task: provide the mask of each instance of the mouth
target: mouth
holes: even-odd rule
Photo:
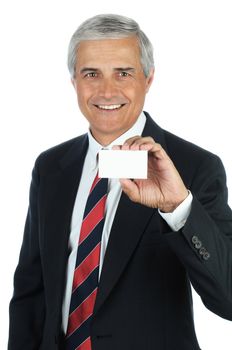
[[[119,104],[103,105],[98,105],[94,104],[94,106],[101,110],[108,111],[113,111],[121,109],[125,104]]]

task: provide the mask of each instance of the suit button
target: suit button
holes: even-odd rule
[[[202,247],[202,243],[199,239],[195,244],[195,248],[198,249],[200,249]]]
[[[210,255],[208,251],[207,251],[203,254],[202,258],[203,256],[203,259],[207,261],[210,257]]]
[[[194,235],[193,237],[192,235],[192,243],[195,244],[199,241],[198,237]]]
[[[205,255],[203,254],[207,253],[207,250],[203,247],[202,246],[199,250],[199,254],[201,255]]]

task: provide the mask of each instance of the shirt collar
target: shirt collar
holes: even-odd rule
[[[146,122],[146,118],[144,113],[142,112],[132,127],[127,131],[119,137],[116,139],[110,144],[106,146],[103,146],[95,140],[90,130],[88,131],[89,147],[89,154],[91,162],[91,168],[95,168],[97,164],[97,156],[98,152],[102,149],[106,149],[110,150],[111,149],[113,145],[121,145],[128,139],[134,136],[141,135],[143,131]]]

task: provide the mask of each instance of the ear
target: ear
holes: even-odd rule
[[[74,78],[71,78],[71,82],[75,90],[76,92],[77,90],[77,86],[76,82]]]
[[[150,71],[150,72],[147,78],[146,79],[146,93],[148,92],[153,81],[154,77],[155,70],[153,67]]]

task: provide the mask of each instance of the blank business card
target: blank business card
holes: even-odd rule
[[[99,177],[104,178],[118,178],[141,179],[147,179],[147,174],[148,152],[141,150],[137,151],[131,150],[130,151],[126,150],[100,150],[99,153]]]

